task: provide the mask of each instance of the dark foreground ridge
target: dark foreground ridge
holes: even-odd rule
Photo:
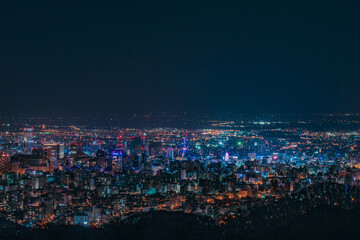
[[[337,207],[323,206],[319,206],[302,215],[288,216],[287,223],[269,229],[265,227],[241,232],[237,231],[237,226],[233,224],[229,224],[222,226],[218,226],[209,218],[190,214],[161,211],[134,216],[125,222],[111,224],[101,229],[94,229],[77,226],[51,226],[47,229],[28,229],[5,220],[0,220],[1,228],[1,239],[25,239],[29,240],[36,239],[44,240],[71,239],[87,240],[98,239],[174,239],[250,239],[276,239],[278,240],[285,239],[358,239],[357,232],[360,219],[360,209],[345,210]]]

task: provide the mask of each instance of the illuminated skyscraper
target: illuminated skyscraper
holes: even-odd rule
[[[168,148],[167,151],[167,157],[170,161],[171,160],[174,158],[174,152],[173,148]]]
[[[230,157],[229,158],[229,154],[230,153],[226,152],[224,158],[225,161],[229,161]]]
[[[182,158],[184,158],[187,150],[188,148],[186,146],[186,138],[183,138],[183,143],[182,154]]]
[[[115,173],[120,172],[122,170],[123,164],[122,159],[123,161],[123,156],[124,152],[120,150],[115,150],[110,153],[112,159],[111,163],[112,167],[112,172]]]
[[[22,137],[21,144],[22,152],[25,154],[29,154],[31,153],[31,149],[35,146],[35,143],[33,139],[33,133],[32,133],[34,129],[32,128],[24,128],[23,139]]]
[[[63,159],[64,157],[64,144],[60,144],[54,143],[56,144],[50,143],[46,143],[48,144],[44,144],[44,147],[50,150],[53,150],[57,152],[57,158],[59,159]]]

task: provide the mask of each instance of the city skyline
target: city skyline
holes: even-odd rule
[[[78,238],[83,239],[139,239],[170,239],[180,235],[185,239],[258,239],[265,235],[269,239],[286,239],[290,237],[332,239],[334,234],[351,237],[356,231],[360,201],[360,114],[327,114],[304,118],[300,115],[280,116],[243,116],[235,120],[222,120],[209,118],[199,119],[192,124],[183,115],[177,116],[190,125],[167,126],[177,118],[172,115],[155,116],[155,123],[162,119],[159,127],[152,126],[128,127],[119,126],[116,119],[108,119],[103,125],[93,119],[57,117],[42,117],[0,118],[0,234],[7,239],[52,239],[51,234],[56,234],[58,239]],[[302,226],[306,226],[307,232],[302,234]]]
[[[37,1],[22,0],[2,2],[0,9],[0,217],[0,239],[39,240],[56,240],[69,239],[88,240],[111,239],[115,240],[174,239],[219,240],[358,239],[358,224],[360,220],[360,51],[360,2],[320,1],[178,1]]]

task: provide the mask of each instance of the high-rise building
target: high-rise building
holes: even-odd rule
[[[174,149],[172,148],[168,148],[167,151],[167,158],[170,160],[174,159]]]
[[[10,162],[10,158],[9,154],[2,152],[0,152],[0,171],[4,171],[6,169],[6,165]]]
[[[111,165],[112,163],[112,172],[115,173],[120,172],[122,170],[123,164],[122,160],[123,160],[124,151],[118,150],[113,150],[110,155],[111,155],[112,160]]]
[[[185,180],[186,178],[186,171],[187,170],[183,169],[181,171],[181,180]]]
[[[48,143],[44,144],[44,147],[50,150],[52,150],[56,151],[57,155],[57,159],[63,159],[64,157],[64,144],[52,143]]]
[[[42,159],[44,157],[45,153],[45,149],[41,148],[33,148],[32,150],[32,154],[34,158]]]
[[[83,144],[81,143],[72,143],[70,146],[70,154],[75,154],[82,153],[83,151]]]
[[[163,147],[162,142],[158,141],[160,142],[151,142],[149,145],[149,155],[152,156],[160,155],[162,153]]]
[[[141,154],[141,153],[144,149],[145,145],[144,147],[144,141],[143,137],[137,137],[133,139],[132,140],[130,143],[130,154],[137,155],[137,154]]]
[[[224,158],[225,161],[229,161],[230,157],[229,158],[229,154],[230,153],[226,152]]]

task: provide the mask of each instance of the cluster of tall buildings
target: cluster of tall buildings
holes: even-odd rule
[[[360,134],[356,131],[334,131],[312,130],[297,128],[275,128],[268,124],[260,129],[219,128],[209,129],[186,129],[164,128],[142,129],[125,129],[112,127],[96,128],[80,126],[44,126],[40,123],[32,128],[22,128],[0,133],[0,215],[9,220],[31,227],[44,226],[49,223],[64,224],[77,224],[96,227],[115,221],[119,221],[135,213],[161,210],[190,212],[211,217],[221,224],[231,217],[245,215],[240,211],[245,211],[252,203],[265,204],[274,199],[282,198],[308,189],[316,183],[332,183],[342,185],[348,189],[360,185],[360,161],[359,148]],[[331,197],[336,191],[322,192],[323,199]]]

